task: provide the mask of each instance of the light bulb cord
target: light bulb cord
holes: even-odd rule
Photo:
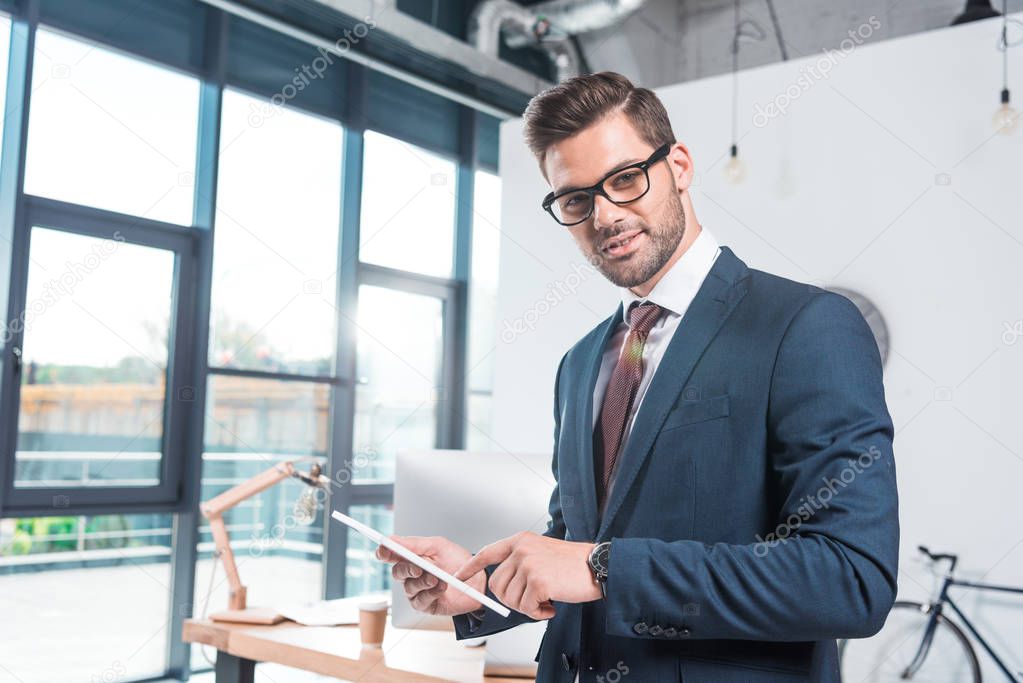
[[[734,5],[734,33],[732,43],[732,110],[731,133],[732,144],[731,147],[731,157],[735,158],[737,154],[738,116],[738,61],[740,34],[740,0],[735,0]]]
[[[1003,23],[1001,41],[1001,48],[1003,52],[1003,82],[1002,99],[1003,103],[1007,104],[1009,100],[1008,77],[1008,38],[1007,27],[1008,23],[1007,8],[1007,0],[1003,0],[1003,10],[1002,14],[1003,18]]]

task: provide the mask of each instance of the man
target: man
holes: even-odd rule
[[[898,529],[892,422],[884,399],[881,358],[870,330],[853,303],[840,295],[749,268],[696,221],[690,190],[695,167],[685,145],[676,141],[666,112],[655,94],[607,71],[568,80],[533,98],[525,114],[525,137],[553,191],[543,203],[552,218],[569,230],[584,255],[622,292],[619,308],[562,356],[555,379],[553,470],[557,483],[549,504],[550,520],[545,534],[521,533],[486,546],[475,555],[442,537],[394,537],[516,611],[505,619],[383,549],[377,549],[417,610],[454,616],[457,639],[487,635],[530,620],[550,620],[538,656],[538,681],[760,681],[840,681],[836,639],[869,637],[881,628],[896,594]]]

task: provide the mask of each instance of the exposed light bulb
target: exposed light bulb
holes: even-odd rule
[[[315,521],[317,512],[320,506],[317,497],[317,489],[311,487],[307,487],[298,498],[293,507],[293,516],[298,523],[306,526],[310,525]]]
[[[728,183],[735,185],[740,183],[746,178],[746,167],[743,161],[738,157],[737,146],[733,144],[731,148],[731,156],[725,168],[725,178]]]
[[[1009,102],[1003,102],[996,111],[993,117],[993,124],[996,131],[1004,135],[1012,135],[1019,127],[1021,116],[1020,112],[1013,107]]]

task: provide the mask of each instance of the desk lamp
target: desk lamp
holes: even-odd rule
[[[244,482],[200,504],[200,510],[209,522],[214,540],[216,556],[222,561],[229,583],[229,612],[220,615],[221,619],[236,621],[253,621],[262,622],[267,617],[254,614],[248,618],[244,613],[246,609],[246,587],[241,583],[223,516],[225,512],[245,500],[291,477],[297,478],[309,486],[296,503],[296,514],[311,521],[316,511],[315,489],[321,489],[329,493],[330,479],[322,474],[320,464],[314,462],[308,473],[297,470],[294,465],[303,460],[278,463]]]

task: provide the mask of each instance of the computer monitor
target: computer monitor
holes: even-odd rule
[[[394,490],[394,533],[401,535],[437,535],[447,537],[473,552],[492,542],[525,530],[541,533],[547,528],[549,499],[554,486],[550,454],[515,454],[504,452],[472,452],[457,450],[400,451],[397,455]],[[396,581],[392,586],[392,623],[399,628],[453,630],[452,618],[429,615],[416,611],[409,603],[400,584]]]

